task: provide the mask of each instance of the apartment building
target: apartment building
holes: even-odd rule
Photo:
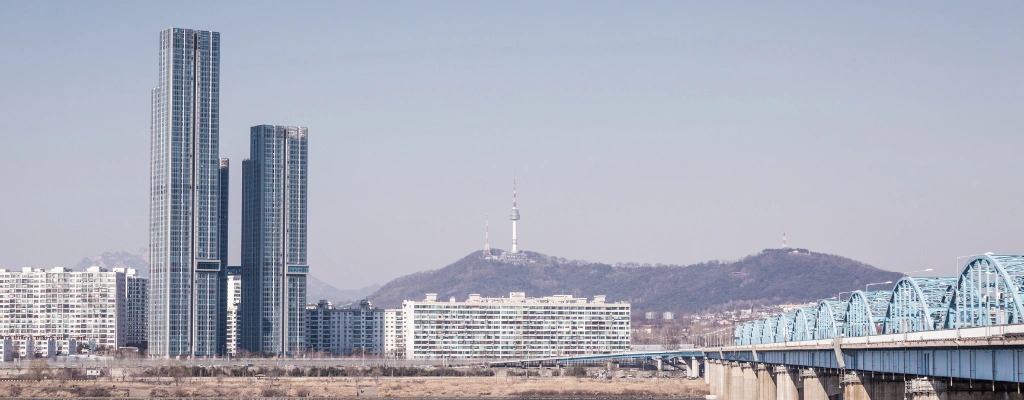
[[[67,268],[59,267],[47,270],[32,268],[23,268],[19,271],[0,269],[0,336],[23,340],[41,340],[45,339],[64,340],[73,339],[91,343],[98,348],[117,349],[145,337],[145,307],[138,307],[146,304],[147,290],[146,278],[135,276],[135,269],[112,271],[94,266],[84,271],[73,271]]]
[[[446,358],[469,359],[497,359],[604,354],[628,351],[631,337],[630,316],[630,304],[626,302],[608,303],[604,296],[595,296],[593,301],[568,295],[560,295],[538,298],[527,298],[524,292],[512,292],[508,298],[486,298],[472,293],[466,301],[458,302],[453,298],[447,302],[438,302],[436,294],[427,294],[424,301],[403,301],[405,353],[407,359],[431,359]]]
[[[306,310],[306,337],[305,341],[307,348],[313,351],[322,351],[335,355],[350,355],[356,353],[379,355],[384,353],[384,309],[374,308],[370,302],[366,300],[359,301],[358,306],[350,308],[335,308],[332,303],[322,299],[318,304],[308,304]]]
[[[148,345],[147,336],[147,312],[148,290],[148,278],[140,277],[135,268],[114,268],[112,272],[123,274],[125,289],[125,298],[121,322],[124,334],[124,346],[146,349]]]
[[[227,298],[227,316],[226,339],[227,353],[234,356],[237,352],[240,335],[241,303],[241,266],[229,266],[226,271],[227,281],[227,286],[226,290]]]
[[[405,358],[405,348],[404,321],[402,309],[386,309],[384,312],[384,354],[388,357],[398,358],[400,359]]]

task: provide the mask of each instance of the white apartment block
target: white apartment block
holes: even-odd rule
[[[405,358],[405,348],[404,321],[402,309],[386,309],[384,312],[384,355],[391,357],[400,359]]]
[[[226,333],[227,339],[227,350],[229,354],[233,355],[237,352],[240,329],[241,303],[241,274],[232,274],[232,267],[229,267],[227,278],[227,325]]]
[[[607,303],[604,296],[595,296],[593,301],[568,295],[558,295],[540,298],[527,298],[523,292],[512,292],[509,298],[485,298],[473,293],[465,302],[438,302],[436,294],[427,294],[425,301],[404,301],[403,308],[406,359],[433,359],[444,358],[467,359],[500,359],[605,354],[629,351],[630,345],[630,304],[626,302]]]
[[[29,347],[26,340],[75,340],[93,343],[97,347],[112,349],[125,346],[129,338],[145,337],[144,323],[140,325],[137,321],[145,321],[145,313],[140,318],[137,313],[145,311],[146,293],[145,278],[135,276],[135,270],[109,271],[95,266],[83,271],[74,271],[61,267],[45,270],[25,267],[19,271],[0,269],[0,338],[13,338],[15,342],[27,344],[19,347]],[[142,328],[143,332],[128,332]],[[128,302],[136,303],[129,307]]]
[[[309,304],[306,310],[306,347],[314,351],[324,351],[334,355],[348,355],[360,349],[366,354],[381,355],[384,350],[384,309],[374,308],[368,300],[362,300],[356,308],[335,308],[329,301],[321,300],[317,305]]]

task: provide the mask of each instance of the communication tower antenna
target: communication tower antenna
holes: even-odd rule
[[[491,255],[489,244],[489,215],[485,215],[485,244],[483,252],[483,256],[488,259]]]
[[[782,248],[784,249],[788,248],[787,239],[787,237],[785,232],[784,230],[782,237]]]
[[[517,181],[514,176],[513,195],[513,202],[511,211],[510,215],[510,219],[512,222],[512,246],[511,253],[515,254],[519,252],[518,248],[517,235],[517,223],[520,218],[520,213],[517,207],[516,190],[516,185]]]

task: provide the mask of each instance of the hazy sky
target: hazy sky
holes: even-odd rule
[[[0,120],[5,125],[0,155],[0,244],[6,267],[74,265],[81,257],[116,250],[136,251],[148,244],[149,95],[158,78],[158,31],[173,26],[222,32],[220,155],[232,159],[231,264],[239,263],[240,161],[248,155],[248,127],[258,124],[303,125],[310,131],[309,256],[312,273],[342,288],[354,288],[445,265],[483,246],[484,215],[491,214],[491,246],[508,249],[512,177],[519,176],[520,247],[548,254],[604,262],[692,263],[712,259],[731,260],[778,245],[784,228],[792,245],[846,256],[894,271],[935,268],[951,276],[957,256],[985,251],[1023,253],[1024,186],[1018,182],[1024,163],[1024,2],[1002,2],[512,2],[58,2],[0,1]]]

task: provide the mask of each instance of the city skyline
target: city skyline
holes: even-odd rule
[[[39,36],[0,39],[0,45],[25,61],[1,66],[10,88],[0,101],[0,116],[13,124],[12,148],[42,149],[30,155],[10,150],[2,157],[3,177],[23,193],[5,198],[1,239],[16,250],[12,264],[44,268],[72,264],[82,256],[146,246],[146,160],[123,156],[146,151],[145,88],[152,86],[154,32],[172,25],[208,28],[229,34],[233,49],[224,55],[225,80],[221,156],[238,159],[244,155],[247,127],[263,122],[300,123],[318,132],[318,152],[334,155],[311,161],[327,177],[312,198],[310,265],[334,265],[317,276],[339,286],[358,287],[421,270],[438,268],[479,248],[479,216],[507,213],[507,178],[516,172],[528,203],[527,249],[553,255],[614,263],[620,261],[685,264],[712,259],[735,259],[777,244],[784,227],[793,246],[848,256],[885,269],[904,271],[933,267],[936,275],[954,270],[957,255],[1016,251],[1017,236],[1009,228],[975,229],[979,223],[1020,217],[1019,187],[996,196],[970,196],[966,186],[1002,187],[1012,174],[1014,150],[1023,144],[1018,115],[1024,84],[1015,72],[1022,63],[1021,29],[1009,16],[1019,15],[1021,4],[1009,3],[984,7],[943,3],[926,8],[860,5],[706,6],[657,3],[643,11],[604,4],[567,3],[543,8],[497,5],[470,10],[450,3],[393,10],[377,5],[350,6],[310,3],[285,10],[259,3],[247,8],[250,17],[232,15],[238,4],[210,4],[202,14],[124,3],[81,4],[66,8],[10,2],[4,8],[2,25],[16,31],[40,30]],[[301,30],[248,26],[252,15],[307,22]],[[286,46],[299,58],[263,63],[265,49]],[[240,229],[229,229],[231,258],[240,254]],[[102,36],[109,47],[93,50],[83,30]],[[494,243],[510,243],[510,232],[503,228],[491,233]],[[239,226],[240,197],[230,198],[234,227]],[[966,161],[966,149],[981,149],[987,156]],[[544,19],[544,15],[579,15],[572,20]],[[50,187],[58,187],[72,195],[52,195]],[[351,24],[328,23],[340,15]]]

